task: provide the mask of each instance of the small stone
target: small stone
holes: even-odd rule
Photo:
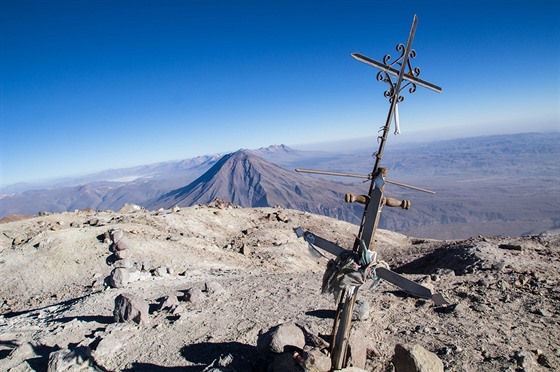
[[[492,269],[497,271],[501,272],[505,269],[506,265],[505,262],[501,261],[499,262],[495,262],[497,263],[492,264]]]
[[[171,209],[171,210],[173,213],[177,213],[181,210],[179,206],[178,205],[174,205]]]
[[[185,300],[192,303],[197,303],[205,299],[205,295],[201,290],[192,288],[186,291],[185,296]]]
[[[128,239],[127,238],[123,236],[123,237],[113,244],[113,249],[118,252],[119,251],[123,251],[130,248],[130,244]]]
[[[172,309],[172,315],[179,316],[181,316],[186,310],[184,306],[179,304]]]
[[[305,345],[305,339],[303,331],[293,323],[284,323],[271,328],[267,331],[259,335],[257,342],[257,348],[261,353],[266,354],[270,353],[279,354],[287,351],[302,350]]]
[[[76,222],[71,222],[70,225],[70,227],[75,228],[80,228],[83,226],[80,223]]]
[[[251,250],[248,244],[243,243],[241,246],[240,253],[246,256],[251,254]]]
[[[221,284],[215,281],[211,281],[213,282],[206,282],[205,285],[205,291],[210,294],[220,294],[225,292],[225,290]]]
[[[541,353],[542,354],[538,354],[537,361],[538,364],[544,367],[548,368],[552,368],[552,365],[548,357],[545,355]]]
[[[540,307],[534,312],[538,315],[540,315],[544,317],[549,317],[553,315],[547,310],[544,307]]]
[[[349,357],[348,366],[351,366],[359,368],[365,369],[366,365],[367,357],[367,350],[371,348],[370,346],[371,342],[367,335],[362,328],[355,328],[351,330],[350,335],[348,342],[348,347]]]
[[[113,312],[114,318],[116,322],[134,322],[138,324],[145,324],[149,322],[149,303],[135,295],[123,293],[115,298],[115,307]]]
[[[130,269],[129,270],[129,282],[133,282],[141,280],[145,274],[144,274],[138,270]]]
[[[114,244],[121,240],[124,236],[124,232],[122,229],[118,228],[119,229],[112,229],[109,231],[109,235]]]
[[[145,210],[143,207],[130,203],[125,203],[123,207],[117,212],[122,213],[132,213],[139,212]]]
[[[523,350],[521,350],[517,352],[516,351],[515,358],[517,361],[518,366],[519,366],[526,371],[530,371],[534,370],[537,365],[532,355],[529,351]]]
[[[123,288],[129,283],[130,279],[129,271],[127,269],[118,267],[120,268],[114,268],[108,280],[109,285],[113,288]]]
[[[331,358],[324,354],[317,348],[311,348],[305,347],[303,355],[304,361],[302,365],[307,372],[328,372],[331,370],[332,364]]]
[[[132,253],[131,250],[119,250],[121,251],[117,251],[114,253],[116,258],[120,260],[121,259],[129,259],[132,257]]]
[[[96,226],[100,225],[100,220],[96,218],[92,219],[91,219],[87,221],[87,224],[91,226]]]
[[[133,263],[130,259],[126,258],[128,259],[121,259],[114,262],[113,265],[116,268],[123,268],[130,269],[133,267]]]
[[[478,312],[480,312],[482,313],[490,311],[491,309],[489,306],[481,303],[477,303],[472,306],[472,309]]]
[[[91,365],[90,361],[91,355],[91,350],[87,347],[81,346],[71,351],[68,349],[62,349],[49,354],[47,369],[48,372],[77,371],[91,369]]]
[[[168,296],[165,296],[159,300],[160,304],[159,310],[163,310],[168,309],[172,309],[179,305],[179,302],[176,296],[172,295]]]
[[[113,334],[109,334],[102,338],[98,344],[94,352],[94,356],[109,356],[113,354],[117,351],[123,346],[121,341]]]
[[[443,362],[437,357],[437,355],[429,351],[417,344],[409,345],[397,344],[395,347],[395,353],[392,360],[396,372],[406,372],[410,371],[423,372],[443,372],[444,370]]]
[[[143,260],[141,264],[141,270],[144,271],[151,271],[152,269],[151,262],[148,260]]]
[[[289,218],[288,217],[285,213],[281,212],[277,212],[276,215],[276,219],[280,222],[288,223],[289,222]]]
[[[166,267],[159,267],[155,269],[153,274],[155,275],[153,276],[161,277],[168,276],[168,272]]]
[[[352,316],[352,320],[355,321],[361,321],[366,320],[369,318],[370,310],[369,303],[366,301],[360,300],[356,300],[353,311]]]

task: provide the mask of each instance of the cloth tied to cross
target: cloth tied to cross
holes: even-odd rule
[[[331,259],[328,263],[323,276],[322,289],[323,293],[333,293],[336,300],[343,289],[349,294],[353,293],[354,289],[358,288],[362,285],[369,279],[374,280],[370,288],[374,288],[379,284],[381,279],[376,274],[376,268],[381,267],[389,268],[389,265],[383,261],[377,260],[377,252],[368,250],[365,246],[365,243],[361,240],[358,252],[349,251],[341,253],[335,260]]]

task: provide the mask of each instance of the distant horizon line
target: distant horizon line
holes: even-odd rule
[[[344,151],[350,149],[354,151],[365,149],[366,145],[371,145],[372,141],[376,141],[377,136],[366,136],[364,137],[359,137],[336,140],[293,144],[280,143],[256,148],[245,148],[241,147],[232,151],[224,151],[199,155],[191,157],[157,161],[115,168],[108,168],[76,174],[72,174],[32,180],[12,182],[5,185],[0,184],[0,191],[6,189],[20,186],[47,185],[56,182],[76,178],[91,176],[104,172],[110,171],[127,170],[133,168],[185,161],[203,157],[223,156],[244,150],[256,151],[257,150],[283,146],[292,149],[300,151],[321,151],[327,153],[335,153]],[[397,141],[396,145],[410,145],[452,141],[471,138],[481,138],[507,136],[513,136],[533,134],[553,134],[560,135],[560,128],[557,130],[535,131],[496,134],[476,135],[469,135],[450,138],[405,140]],[[321,145],[328,149],[321,149]]]

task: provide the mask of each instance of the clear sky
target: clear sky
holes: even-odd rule
[[[156,0],[112,1],[2,0],[0,4],[0,115],[1,185],[157,162],[282,143],[292,145],[373,135],[384,122],[389,105],[383,95],[386,85],[375,80],[376,70],[351,58],[351,52],[358,52],[380,61],[386,53],[396,56],[395,44],[406,42],[414,13],[420,18],[413,47],[418,53],[412,64],[422,69],[420,77],[444,88],[440,94],[420,88],[399,106],[403,138],[436,138],[532,131],[559,131],[560,4],[557,0],[457,1],[294,1]]]

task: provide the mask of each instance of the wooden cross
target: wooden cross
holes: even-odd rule
[[[357,53],[351,54],[354,58],[378,69],[377,80],[389,84],[389,89],[383,94],[390,100],[390,107],[382,134],[379,138],[379,147],[375,155],[375,163],[372,173],[368,175],[328,172],[305,169],[295,169],[300,172],[315,173],[354,177],[365,177],[371,180],[368,195],[346,195],[345,202],[357,202],[365,205],[359,231],[352,250],[347,250],[300,228],[296,228],[296,233],[310,244],[323,249],[337,256],[337,260],[329,263],[325,277],[330,269],[335,271],[331,276],[335,282],[344,276],[332,266],[344,267],[345,272],[353,265],[357,267],[356,272],[370,275],[372,272],[374,277],[386,280],[414,295],[431,299],[438,305],[447,303],[442,296],[383,267],[376,258],[374,247],[374,239],[381,211],[383,206],[399,206],[404,209],[409,209],[410,201],[406,200],[400,201],[383,196],[385,183],[393,183],[407,187],[411,186],[384,179],[388,170],[380,165],[391,124],[395,117],[396,134],[398,134],[398,103],[405,99],[399,93],[409,86],[409,93],[414,93],[418,85],[440,93],[442,88],[419,78],[420,68],[412,68],[410,59],[416,57],[416,52],[411,48],[417,25],[417,18],[415,14],[406,46],[399,43],[396,48],[401,54],[396,60],[390,63],[391,55],[385,55],[382,63]],[[347,361],[347,350],[353,309],[360,284],[350,282],[340,286],[337,309],[332,331],[331,353],[333,369],[345,368]],[[430,192],[429,190],[411,187],[421,191]]]

